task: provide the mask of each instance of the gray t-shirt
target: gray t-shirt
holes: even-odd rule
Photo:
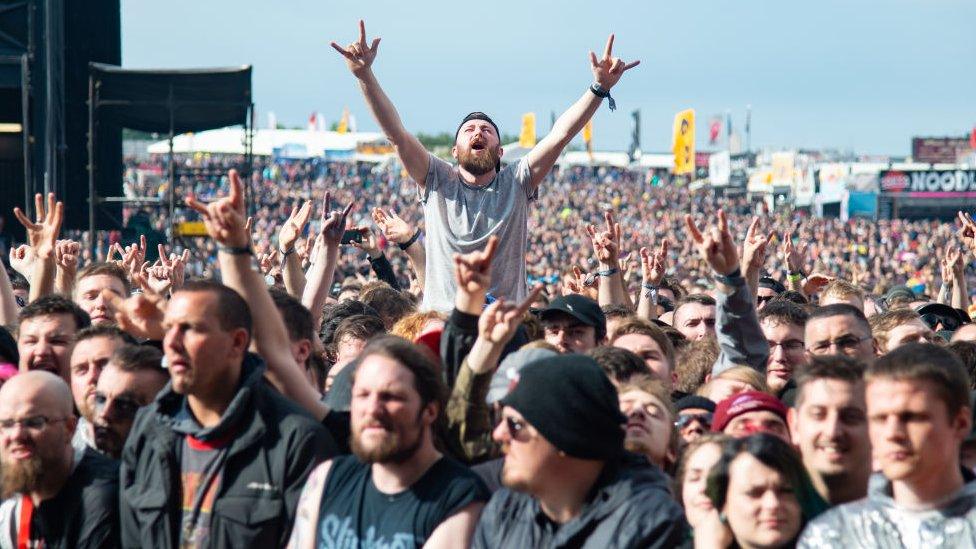
[[[527,296],[526,261],[528,202],[536,197],[536,190],[532,189],[529,166],[526,158],[504,167],[488,185],[481,187],[470,186],[461,180],[457,168],[431,154],[429,170],[419,198],[424,206],[425,225],[426,275],[422,308],[440,311],[449,311],[453,308],[456,288],[454,277],[453,253],[464,254],[483,249],[491,235],[498,235],[499,243],[492,265],[491,296],[519,301]]]

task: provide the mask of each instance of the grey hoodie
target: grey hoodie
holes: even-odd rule
[[[886,549],[921,547],[926,549],[947,548],[976,548],[976,478],[964,471],[967,483],[937,508],[925,510],[913,510],[898,506],[893,499],[891,482],[878,473],[872,477],[867,498],[833,508],[810,523],[802,533],[797,546],[802,548],[843,547],[847,549],[869,548]]]

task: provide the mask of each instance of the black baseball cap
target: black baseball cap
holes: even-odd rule
[[[606,337],[606,319],[605,315],[597,302],[580,294],[571,294],[555,298],[540,314],[540,319],[543,323],[552,318],[554,314],[561,313],[569,315],[585,325],[594,327],[598,341]]]

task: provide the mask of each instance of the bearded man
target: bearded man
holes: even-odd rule
[[[433,427],[443,413],[446,390],[437,368],[418,346],[395,336],[384,336],[372,340],[363,351],[354,374],[351,408],[351,445],[354,455],[341,456],[320,465],[310,476],[301,497],[289,547],[300,548],[343,546],[468,546],[489,492],[476,475],[454,460],[441,454],[435,447]]]
[[[53,373],[40,370],[18,374],[0,387],[0,463],[4,501],[0,506],[0,547],[115,547],[119,542],[118,464],[89,448],[73,448],[72,437],[77,421],[72,412],[72,395],[66,383]]]
[[[500,159],[503,154],[498,127],[485,112],[473,112],[465,117],[458,128],[452,155],[459,165],[453,166],[428,152],[417,138],[406,130],[393,104],[383,91],[372,70],[380,39],[367,44],[364,23],[360,21],[359,40],[343,47],[333,41],[332,46],[346,59],[349,70],[357,78],[368,106],[386,136],[396,149],[399,159],[418,187],[419,197],[424,206],[426,237],[426,272],[423,309],[450,311],[454,303],[453,256],[483,249],[492,235],[499,236],[500,246],[494,257],[490,295],[520,302],[527,296],[526,265],[528,203],[536,197],[538,188],[565,147],[583,128],[605,98],[610,98],[610,109],[616,108],[609,92],[627,70],[638,65],[639,61],[628,63],[612,56],[613,34],[609,39],[602,59],[590,51],[590,63],[595,82],[555,123],[551,131],[521,160],[502,169]]]

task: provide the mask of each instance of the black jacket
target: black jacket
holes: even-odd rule
[[[195,421],[185,419],[185,396],[175,393],[168,384],[152,404],[140,410],[122,455],[120,496],[123,546],[144,549],[177,547],[180,542],[180,524],[182,517],[182,497],[180,457],[185,433],[207,441],[237,433],[228,448],[221,481],[212,509],[208,546],[216,548],[241,547],[283,547],[288,540],[299,497],[308,475],[319,462],[335,455],[335,445],[325,429],[296,405],[279,394],[263,379],[264,363],[257,355],[248,354],[242,366],[240,387],[218,425],[207,429],[200,428]]]
[[[681,509],[670,494],[668,478],[654,465],[633,463],[629,459],[627,463],[609,463],[592,491],[579,516],[564,525],[557,525],[547,518],[541,510],[538,501],[529,495],[504,488],[495,493],[482,513],[472,544],[475,549],[506,547],[588,548],[670,548],[679,545],[685,537],[686,525]]]
[[[478,328],[479,316],[470,314],[454,309],[446,321],[440,342],[440,352],[443,365],[446,384],[449,389],[453,387],[463,360],[467,357],[478,336]],[[499,359],[499,364],[508,354],[517,350],[529,340],[524,327],[519,325],[512,339],[505,347]]]

